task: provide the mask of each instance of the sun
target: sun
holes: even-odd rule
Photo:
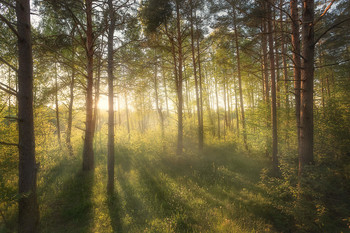
[[[98,107],[100,110],[108,110],[109,105],[108,102],[108,97],[103,95],[102,94],[99,98]]]

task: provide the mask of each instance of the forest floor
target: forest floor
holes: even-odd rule
[[[141,144],[137,146],[116,145],[116,186],[114,195],[107,196],[106,191],[107,176],[106,167],[106,153],[100,152],[96,154],[96,166],[94,172],[81,172],[81,159],[76,157],[56,159],[53,167],[41,171],[39,186],[39,197],[41,216],[41,232],[61,232],[173,232],[284,232],[293,231],[293,218],[274,205],[274,198],[269,195],[260,183],[261,176],[265,173],[269,163],[267,158],[252,156],[242,153],[232,144],[223,143],[206,146],[205,152],[200,154],[189,151],[180,156],[162,150],[158,150]]]

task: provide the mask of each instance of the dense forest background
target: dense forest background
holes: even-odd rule
[[[290,0],[258,0],[254,1],[218,0],[15,0],[0,0],[0,232],[289,232],[349,232],[350,225],[350,1]]]

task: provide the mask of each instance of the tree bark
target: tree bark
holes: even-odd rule
[[[299,159],[299,174],[301,175],[303,171],[303,167],[314,163],[313,152],[313,93],[314,71],[314,51],[315,47],[314,42],[314,0],[303,0],[302,27],[302,65],[303,69],[301,71],[301,97],[300,120],[300,136]]]
[[[275,71],[276,83],[275,81],[276,87],[276,103],[278,108],[280,108],[280,94],[281,90],[280,85],[280,62],[279,49],[279,45],[277,27],[277,22],[276,15],[277,13],[275,8],[273,8],[273,30],[273,38],[275,46],[274,45],[275,57]],[[274,2],[276,0],[273,0],[273,4]]]
[[[281,51],[282,55],[283,73],[285,98],[285,106],[287,109],[287,113],[289,113],[289,96],[288,79],[288,70],[286,50],[285,38],[284,29],[285,27],[283,23],[283,11],[282,7],[284,2],[284,0],[280,0],[280,19],[281,37]],[[289,120],[289,114],[287,116]]]
[[[61,147],[61,137],[60,120],[59,113],[58,96],[58,76],[57,69],[57,65],[55,62],[55,96],[56,118],[57,138],[60,149]]]
[[[202,144],[202,148],[203,150],[204,142],[204,125],[203,121],[204,116],[203,105],[203,96],[202,77],[201,56],[200,55],[200,37],[199,32],[198,25],[196,22],[197,36],[196,40],[197,44],[197,54],[198,72],[199,92],[200,104],[199,102],[200,110],[200,120],[199,129],[201,136]]]
[[[233,77],[234,85],[234,89],[235,101],[235,105],[236,121],[236,127],[238,138],[240,134],[239,121],[238,105],[237,89],[236,80],[236,79],[237,78]]]
[[[39,218],[39,209],[37,201],[37,196],[36,187],[38,165],[36,164],[35,153],[34,123],[33,114],[33,65],[32,50],[31,33],[30,10],[30,0],[17,0],[16,3],[17,28],[18,36],[18,83],[19,87],[18,94],[18,110],[19,148],[19,179],[18,183],[19,193],[19,201],[18,205],[19,211],[19,226],[18,231],[21,233],[27,233],[38,232]]]
[[[190,0],[191,8],[191,15],[190,19],[191,29],[191,45],[192,59],[194,76],[195,84],[196,102],[197,108],[198,128],[198,145],[199,151],[203,151],[203,133],[201,115],[202,114],[200,104],[200,99],[198,79],[197,72],[197,65],[195,51],[195,46],[194,41],[195,43],[194,34],[194,25],[193,20],[194,22],[193,13],[193,7],[192,0]]]
[[[265,93],[264,98],[265,96],[265,103],[268,104],[269,102],[269,78],[268,65],[268,61],[267,42],[267,32],[266,19],[263,19],[262,22],[262,45],[263,61],[264,79]],[[263,2],[264,9],[266,4],[264,3]]]
[[[155,62],[154,79],[154,85],[155,93],[156,107],[159,118],[161,129],[161,133],[163,140],[165,135],[164,128],[164,118],[161,107],[159,105],[158,80],[158,67],[156,53],[155,54]]]
[[[271,70],[270,72],[271,76],[271,110],[272,132],[272,136],[273,142],[272,149],[273,171],[275,175],[277,175],[279,171],[278,164],[278,159],[277,155],[278,151],[277,124],[277,111],[276,106],[277,108],[276,97],[276,90],[275,69],[274,47],[273,36],[272,18],[271,9],[271,1],[270,1],[267,7],[268,26],[268,30],[269,48],[270,66]]]
[[[130,130],[130,126],[129,111],[128,102],[127,95],[127,91],[125,91],[124,94],[125,101],[126,113],[127,126],[128,136],[129,141],[131,136],[130,132],[131,134]]]
[[[93,88],[93,59],[94,49],[93,42],[92,19],[92,0],[85,0],[87,26],[86,31],[86,44],[87,66],[87,78],[86,101],[86,123],[85,121],[86,126],[84,142],[83,155],[83,170],[85,171],[94,170],[94,162],[93,139],[94,135],[93,122],[93,92],[92,94]]]
[[[296,119],[297,133],[298,151],[299,151],[300,143],[300,100],[301,78],[301,59],[300,54],[301,56],[300,43],[299,21],[298,10],[298,0],[291,0],[290,2],[291,14],[292,22],[291,20],[292,35],[291,35],[293,54],[293,62],[294,64],[293,69],[295,102],[295,115]]]
[[[72,128],[73,112],[74,94],[75,76],[75,69],[73,66],[72,71],[70,86],[70,99],[68,113],[68,118],[67,127],[66,140],[67,146],[71,157],[72,155],[73,157],[73,150],[71,142],[71,134]],[[75,49],[73,45],[72,60],[74,64],[75,56]]]
[[[238,33],[236,19],[236,9],[233,9],[234,25],[235,37],[236,54],[237,58],[237,64],[238,80],[239,92],[240,100],[241,114],[242,120],[241,118],[242,123],[243,135],[243,139],[246,150],[248,150],[247,137],[246,127],[245,120],[244,105],[243,101],[242,84],[241,72],[240,55],[240,51],[238,37]]]
[[[163,64],[162,69],[163,82],[164,88],[165,100],[166,104],[167,116],[168,118],[170,114],[169,109],[168,99],[167,86],[166,82],[165,69]]]
[[[180,8],[177,1],[176,2],[176,7],[177,23],[176,28],[177,26],[177,37],[178,59],[178,75],[177,90],[178,104],[177,108],[178,112],[178,136],[177,153],[178,155],[182,154],[183,150],[183,95],[182,91],[183,81],[183,75],[182,71],[183,65],[183,55],[182,40],[181,23],[180,12]]]
[[[107,168],[108,172],[107,191],[109,193],[114,193],[114,160],[115,162],[114,153],[114,96],[113,84],[114,78],[114,63],[113,52],[114,48],[113,44],[115,27],[116,22],[114,8],[112,0],[108,0],[109,14],[110,21],[108,33],[108,74],[108,132],[108,155]]]
[[[215,88],[216,100],[217,116],[218,132],[218,138],[220,139],[221,136],[220,131],[220,116],[219,103],[219,99],[218,99],[219,97],[218,92],[217,77],[215,77]]]

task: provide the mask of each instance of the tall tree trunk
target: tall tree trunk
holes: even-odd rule
[[[202,143],[202,149],[204,145],[204,125],[203,121],[204,116],[203,105],[203,96],[202,77],[201,61],[200,50],[200,37],[199,33],[200,31],[198,28],[198,24],[196,23],[197,36],[196,40],[197,46],[197,56],[198,70],[198,74],[199,80],[198,78],[199,86],[199,92],[200,104],[199,102],[200,110],[200,120],[199,129],[201,137]],[[195,16],[196,18],[196,13]],[[209,110],[210,112],[210,107]]]
[[[232,122],[231,115],[231,106],[230,102],[232,101],[230,101],[231,97],[230,93],[231,87],[230,89],[228,82],[226,86],[227,100],[227,105],[228,109],[227,107],[228,113],[228,128],[231,129],[231,120]]]
[[[195,48],[194,41],[195,43],[194,34],[194,25],[193,20],[194,22],[193,13],[193,7],[192,0],[190,0],[191,6],[191,15],[190,19],[191,29],[191,48],[192,56],[193,68],[195,84],[196,100],[197,109],[198,127],[198,143],[199,151],[203,151],[203,133],[201,115],[202,114],[200,104],[199,88],[197,72],[197,65],[195,52]]]
[[[248,151],[247,137],[246,126],[245,122],[244,105],[243,101],[242,84],[241,72],[240,55],[240,51],[238,37],[238,32],[236,23],[236,10],[234,7],[233,12],[233,20],[235,35],[235,43],[237,60],[237,64],[238,80],[239,90],[240,100],[241,114],[242,119],[243,138],[245,147]]]
[[[57,69],[57,65],[55,62],[55,97],[56,117],[57,137],[58,142],[60,149],[61,147],[61,137],[60,120],[59,113],[58,96],[58,76]]]
[[[205,83],[203,91],[204,91],[206,99],[205,97],[205,99],[207,103],[207,107],[210,123],[213,137],[214,135],[215,137],[215,126],[212,112],[212,108],[211,105],[213,101],[211,101],[211,91],[209,89],[210,84],[209,86],[210,81],[207,72],[206,68],[205,70],[204,83]],[[203,120],[203,116],[202,114],[202,118]],[[202,113],[204,114],[203,110]]]
[[[114,189],[114,148],[114,92],[113,88],[114,74],[114,63],[113,52],[114,48],[113,45],[115,26],[116,23],[113,2],[112,0],[108,0],[109,14],[110,21],[108,33],[108,106],[108,160],[107,164],[108,174],[107,188],[107,192],[113,193]]]
[[[285,98],[285,105],[287,109],[288,114],[289,112],[289,97],[288,78],[288,72],[287,61],[286,56],[287,58],[286,51],[285,36],[284,29],[285,31],[285,27],[283,23],[283,8],[284,0],[280,0],[280,27],[282,31],[281,32],[281,51],[282,55],[283,71],[284,86]],[[287,116],[289,120],[289,113]]]
[[[301,61],[300,38],[299,26],[298,5],[298,0],[291,0],[290,3],[292,23],[291,25],[292,31],[292,37],[291,35],[293,54],[293,64],[294,62],[293,71],[294,75],[293,76],[294,81],[295,103],[295,112],[297,131],[298,150],[299,152],[300,142],[300,104],[301,104],[300,100],[301,78]]]
[[[67,147],[69,151],[70,156],[73,156],[73,150],[71,142],[72,121],[73,119],[73,110],[74,94],[75,76],[75,69],[73,65],[72,70],[70,86],[70,98],[68,112],[68,119],[67,126],[66,141]],[[73,44],[72,61],[74,64],[75,56],[75,48]]]
[[[19,87],[18,94],[18,110],[19,148],[19,179],[18,183],[19,193],[19,201],[18,205],[19,211],[19,226],[18,231],[21,233],[27,233],[38,232],[39,216],[39,210],[37,200],[36,184],[38,165],[36,164],[35,153],[34,122],[33,115],[33,63],[31,37],[30,8],[30,0],[17,0],[16,3],[17,28],[18,38],[18,83]]]
[[[164,65],[162,61],[162,72],[163,80],[164,92],[165,96],[166,108],[167,112],[167,116],[168,118],[170,114],[169,110],[168,97],[167,89],[166,76]]]
[[[276,101],[278,109],[280,106],[280,83],[280,62],[279,47],[278,34],[277,21],[276,17],[277,13],[275,8],[273,8],[273,35],[274,41],[275,47],[274,45],[275,55],[275,66],[276,70],[273,72],[275,72],[276,82],[275,81],[276,87]],[[275,3],[274,0],[273,1],[272,3]]]
[[[190,99],[190,95],[189,88],[188,79],[186,79],[185,82],[185,104],[186,108],[184,109],[187,109],[187,115],[188,115],[187,117],[190,118],[192,117],[191,112]],[[184,72],[185,77],[186,77],[186,73]],[[185,117],[186,119],[186,115]]]
[[[234,83],[234,89],[235,101],[235,105],[236,121],[236,126],[237,132],[238,138],[240,134],[239,121],[238,105],[237,89],[236,80],[236,79],[237,78],[233,77]]]
[[[164,128],[164,118],[161,107],[159,105],[159,101],[158,84],[158,67],[156,53],[155,55],[155,64],[154,79],[155,97],[156,103],[156,107],[159,118],[161,129],[161,133],[163,140],[165,135]],[[164,143],[163,144],[164,146]]]
[[[93,42],[92,19],[92,0],[87,0],[85,1],[87,25],[86,32],[86,38],[87,42],[86,44],[87,66],[87,78],[86,101],[86,123],[85,121],[86,126],[84,142],[83,155],[83,171],[94,170],[94,162],[93,139],[94,135],[93,122],[93,92],[92,94],[93,88],[93,59],[94,49]]]
[[[117,94],[117,100],[118,114],[118,124],[120,127],[121,123],[121,114],[120,101],[120,97],[118,92]]]
[[[265,103],[268,104],[269,102],[269,79],[268,64],[268,60],[267,41],[267,30],[266,19],[263,19],[262,22],[262,45],[263,61],[264,79],[265,93],[264,98],[265,96]],[[264,3],[263,4],[264,9],[266,5],[265,3]]]
[[[178,138],[177,151],[177,155],[182,154],[183,150],[183,95],[182,91],[183,79],[182,66],[183,68],[183,56],[182,39],[181,23],[180,12],[180,8],[177,1],[176,0],[176,4],[177,26],[177,37],[178,59],[178,78],[177,87],[178,107],[177,105],[178,111]]]
[[[125,101],[126,113],[127,126],[128,136],[129,141],[131,136],[130,133],[131,133],[130,130],[130,126],[129,111],[128,102],[127,95],[127,91],[125,91],[124,94]]]
[[[99,122],[99,110],[98,106],[100,95],[100,90],[101,72],[101,66],[102,66],[101,62],[102,58],[102,54],[101,53],[98,57],[98,61],[96,78],[95,83],[95,94],[93,112],[93,118],[92,122],[93,126],[93,135],[95,135]]]
[[[220,116],[219,103],[219,99],[218,99],[219,97],[218,92],[217,77],[215,77],[215,88],[216,100],[217,116],[218,132],[218,138],[220,139],[221,136],[220,131]]]
[[[302,27],[302,65],[303,69],[301,71],[301,97],[300,120],[300,136],[299,159],[299,174],[302,174],[304,165],[309,165],[314,163],[313,152],[313,93],[314,71],[314,51],[315,47],[314,42],[314,0],[303,0]]]
[[[223,132],[225,138],[226,135],[226,129],[228,125],[227,108],[227,102],[226,85],[226,74],[224,74],[225,76],[224,75],[223,86],[223,92],[224,108],[224,134]]]
[[[272,132],[272,137],[273,141],[272,150],[273,170],[275,175],[278,175],[279,170],[278,165],[278,159],[277,155],[278,151],[277,124],[277,113],[276,106],[277,108],[276,98],[275,67],[274,52],[273,31],[272,22],[271,5],[269,4],[273,4],[271,0],[270,1],[267,7],[268,26],[268,30],[269,34],[268,33],[269,43],[269,52],[271,73],[271,110]]]

